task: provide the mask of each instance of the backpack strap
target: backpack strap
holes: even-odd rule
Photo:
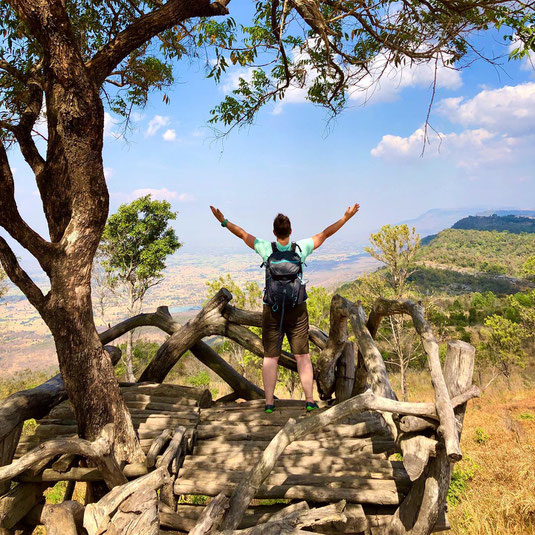
[[[272,253],[276,253],[278,251],[277,247],[276,242],[272,242],[271,244],[272,248]]]

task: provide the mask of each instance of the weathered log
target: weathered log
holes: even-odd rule
[[[383,397],[395,400],[397,398],[391,387],[383,358],[366,326],[366,317],[364,309],[359,303],[351,307],[350,321],[354,333],[368,373],[368,380],[371,390],[376,394]]]
[[[32,418],[38,419],[48,414],[51,408],[67,398],[67,394],[61,376],[58,374],[42,384],[34,388],[15,393],[0,402],[0,441],[26,420]],[[112,359],[114,365],[120,360],[120,349],[110,346],[104,346]]]
[[[47,535],[78,535],[82,527],[84,508],[79,502],[70,500],[57,504],[48,504],[44,506],[41,515],[41,522],[46,528]]]
[[[225,404],[231,402],[233,402],[239,399],[240,399],[240,394],[234,391],[221,397],[216,400],[215,399],[215,404]]]
[[[343,512],[346,505],[345,500],[341,502],[318,508],[301,510],[293,510],[285,511],[293,506],[291,506],[278,512],[266,523],[242,530],[233,531],[233,535],[277,535],[285,530],[298,529],[305,527],[314,527],[323,526],[328,523],[337,522],[345,524],[347,519]]]
[[[437,451],[438,444],[436,440],[430,438],[419,434],[410,434],[402,433],[399,438],[399,443],[403,456],[403,464],[411,480],[414,481],[420,477],[427,465],[430,456],[435,456]]]
[[[305,485],[303,486],[317,486],[327,488],[348,488],[358,490],[383,490],[387,492],[395,490],[405,494],[410,488],[410,481],[406,473],[398,473],[390,478],[372,478],[363,470],[361,475],[357,477],[354,473],[337,475],[325,474],[314,474],[308,473],[294,474],[274,470],[263,483],[268,487]],[[177,489],[194,481],[200,486],[207,482],[222,485],[230,485],[239,483],[248,476],[248,471],[228,471],[201,469],[193,467],[182,471],[176,481]]]
[[[264,440],[273,438],[280,429],[280,427],[275,425],[256,425],[252,422],[248,423],[200,425],[197,427],[198,439],[207,439],[219,437],[228,437],[228,440],[234,441],[241,440]],[[355,424],[339,424],[335,426],[330,426],[321,431],[316,438],[322,437],[343,438],[354,438],[363,436],[378,432],[383,428],[379,418],[374,418]]]
[[[20,424],[13,429],[2,439],[0,437],[0,466],[4,466],[9,464],[12,462],[17,445],[19,441],[23,425],[21,422]],[[0,496],[6,493],[10,488],[10,481],[5,481],[0,483]]]
[[[354,503],[365,503],[400,504],[405,494],[400,492],[391,480],[368,480],[377,483],[385,483],[377,488],[350,488],[342,487],[336,488],[311,485],[274,485],[262,484],[254,495],[254,499],[296,499],[317,502],[330,502],[343,500]],[[215,496],[222,492],[229,496],[239,487],[240,483],[220,483],[213,481],[177,480],[174,490],[177,495],[187,495],[191,494]]]
[[[415,328],[420,336],[424,350],[428,358],[428,363],[430,371],[440,423],[439,432],[444,438],[447,456],[452,461],[459,461],[462,457],[453,409],[448,391],[441,367],[439,355],[439,347],[430,325],[425,318],[423,307],[409,300],[390,301],[379,297],[374,304],[373,309],[377,317],[404,313],[411,317]]]
[[[173,433],[171,429],[164,429],[158,437],[153,442],[146,457],[146,466],[151,469],[156,463],[156,458],[162,449],[170,439],[172,437]]]
[[[164,453],[156,463],[157,468],[163,467],[168,470],[171,463],[177,454],[179,449],[183,446],[183,441],[186,430],[187,429],[182,426],[177,428],[174,432],[173,436],[167,448]]]
[[[160,505],[163,506],[164,505],[168,507],[170,511],[175,512],[178,501],[178,499],[174,492],[174,485],[175,477],[171,477],[161,488],[159,494]],[[159,507],[160,512],[162,507]]]
[[[104,481],[104,475],[99,469],[90,467],[73,467],[66,471],[62,472],[52,469],[45,469],[40,474],[32,475],[25,472],[20,475],[16,479],[23,482],[46,482],[69,481]],[[123,469],[123,473],[126,478],[134,478],[148,473],[147,467],[142,463],[126,464]]]
[[[209,389],[186,386],[169,383],[137,382],[139,383],[122,383],[120,384],[125,400],[145,401],[149,400],[154,402],[183,405],[193,403],[196,407],[205,408],[212,406],[212,396]],[[138,396],[145,396],[142,400]]]
[[[205,535],[216,523],[219,517],[228,506],[228,498],[222,493],[220,493],[208,504],[202,512],[195,527],[191,530],[189,535]]]
[[[317,440],[301,440],[295,441],[285,449],[285,454],[301,454],[305,451],[315,451],[328,452],[332,455],[344,452],[348,453],[365,452],[381,453],[392,450],[395,446],[394,442],[391,438],[378,435],[365,438],[345,439],[340,445],[334,444],[331,439]],[[230,455],[240,452],[248,452],[254,450],[258,450],[263,451],[268,445],[270,441],[251,441],[239,442],[214,439],[209,441],[204,441],[196,446],[195,451],[195,455],[207,455],[226,452]]]
[[[159,349],[156,354],[141,375],[140,381],[153,381],[162,382],[176,363],[189,348],[199,342],[205,336],[209,335],[213,323],[222,317],[221,312],[222,308],[233,298],[228,290],[222,288],[216,293],[196,316],[189,321],[177,331],[173,333]]]
[[[369,390],[364,393],[349,399],[321,413],[313,415],[297,422],[292,418],[276,436],[265,450],[256,466],[252,470],[249,478],[237,486],[231,498],[229,511],[223,522],[223,529],[235,529],[249,503],[271,471],[282,453],[291,442],[322,428],[352,414],[371,409],[402,414],[410,414],[422,416],[436,416],[436,407],[432,404],[401,402],[377,396]]]
[[[144,476],[123,485],[114,488],[98,502],[88,504],[85,509],[83,524],[89,535],[97,535],[105,531],[110,522],[110,515],[130,496],[140,491],[154,491],[164,485],[169,476],[165,467],[161,467]]]
[[[395,514],[386,531],[387,535],[426,535],[431,532],[445,506],[447,491],[449,487],[451,466],[445,449],[439,449],[436,456],[431,459],[423,473],[418,480],[414,482],[411,490]],[[463,403],[456,404],[455,400],[462,397],[462,392],[467,391],[472,379],[475,351],[473,347],[468,344],[460,342],[449,342],[447,350],[445,368],[448,372],[447,376],[452,379],[447,385],[449,395],[452,399],[452,407],[461,407],[455,410],[461,415],[464,411]]]
[[[363,469],[365,474],[371,474],[376,473],[385,478],[390,477],[397,472],[406,474],[402,461],[392,461],[385,459],[384,455],[376,456],[365,453],[350,454],[344,451],[339,455],[340,450],[337,450],[335,455],[331,455],[327,452],[323,451],[304,456],[282,454],[279,458],[274,471],[280,470],[289,473],[337,473],[337,471],[352,473]],[[241,454],[236,454],[230,457],[225,453],[217,455],[186,457],[183,467],[195,467],[216,470],[236,470],[249,471],[252,463],[256,463],[261,457],[262,451],[258,450]]]
[[[111,519],[106,531],[106,535],[159,535],[158,497],[155,489],[146,488],[133,493],[120,504],[118,510]]]
[[[338,361],[338,365],[336,369],[335,388],[335,397],[338,402],[343,401],[352,397],[354,388],[356,371],[355,360],[355,348],[353,342],[346,342],[342,350],[342,353]]]
[[[239,393],[244,399],[259,399],[265,397],[263,390],[247,380],[242,376],[220,356],[204,342],[199,341],[190,348],[194,356],[218,375],[235,391]],[[108,336],[106,338],[110,340],[120,336],[132,329],[141,326],[156,326],[171,336],[183,326],[173,320],[168,312],[167,307],[159,307],[157,313],[144,313],[128,319],[119,324],[106,332]],[[103,337],[105,333],[100,336]]]
[[[316,472],[314,463],[310,467],[302,466],[293,466],[289,464],[275,467],[268,479],[270,482],[277,481],[296,481],[307,482],[324,481],[328,482],[342,480],[349,478],[382,479],[393,479],[400,482],[400,485],[405,486],[409,484],[410,480],[403,466],[399,468],[392,465],[384,466],[353,465],[344,469],[342,463],[332,464],[332,468]],[[240,481],[248,472],[246,463],[234,466],[230,465],[220,466],[218,462],[208,463],[186,461],[182,467],[180,475],[186,479],[194,479],[197,472],[199,478],[209,479],[208,474],[213,474],[219,477],[220,473]]]
[[[423,431],[427,429],[437,429],[439,422],[436,420],[413,416],[404,416],[400,418],[398,424],[401,431],[406,432],[419,432]]]
[[[38,502],[43,500],[43,492],[47,486],[40,483],[20,483],[14,487],[6,494],[0,498],[0,528],[8,530],[14,527]]]
[[[316,364],[316,371],[317,375],[316,380],[318,386],[318,390],[322,399],[329,399],[334,391],[335,387],[335,372],[338,360],[341,355],[348,337],[347,319],[349,315],[349,311],[348,302],[336,293],[331,300],[330,309],[330,326],[329,337],[326,345],[318,357]]]
[[[86,457],[92,460],[103,474],[106,482],[110,488],[125,483],[126,479],[111,453],[113,441],[113,424],[107,424],[103,429],[98,439],[92,442],[81,439],[64,438],[45,442],[10,465],[0,468],[0,481],[12,479],[43,459],[50,459],[60,454],[69,453]]]

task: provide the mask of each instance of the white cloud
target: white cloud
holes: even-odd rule
[[[109,167],[104,167],[104,173],[106,180],[112,179],[114,172],[113,168]]]
[[[119,121],[106,111],[104,114],[104,138],[114,138],[116,139],[122,137],[121,134],[114,131],[114,127],[118,124]]]
[[[153,199],[162,200],[169,200],[167,201],[175,200],[179,202],[190,202],[195,200],[194,196],[188,193],[180,193],[168,189],[164,187],[159,189],[151,188],[143,188],[137,189],[129,193],[119,192],[111,193],[112,198],[119,202],[130,202],[143,196],[150,195]]]
[[[431,88],[435,80],[435,61],[433,60],[423,63],[398,66],[389,65],[385,55],[379,54],[370,65],[368,74],[348,88],[349,100],[355,103],[373,103],[394,101],[405,88]],[[307,71],[307,80],[305,86],[298,86],[294,83],[287,89],[284,99],[276,104],[273,111],[274,114],[281,114],[284,104],[293,103],[301,103],[306,101],[308,88],[312,85],[316,76],[312,69],[305,67]],[[460,88],[462,84],[461,73],[457,70],[445,64],[446,56],[443,61],[439,61],[436,65],[436,88],[443,88],[452,90]],[[306,55],[295,51],[293,60],[306,59]],[[351,71],[345,74],[349,76],[355,75]],[[232,88],[238,87],[236,83]]]
[[[426,146],[425,153],[426,158],[441,158],[452,162],[456,166],[467,170],[513,162],[522,154],[529,154],[535,136],[521,137],[514,137],[480,128],[472,130],[466,130],[460,133],[442,133],[438,134],[428,130],[429,142]],[[374,157],[392,161],[414,161],[422,154],[424,130],[420,128],[407,137],[385,135],[379,143],[370,153]]]
[[[435,61],[397,67],[387,65],[386,57],[380,54],[370,67],[370,73],[357,84],[349,88],[350,99],[359,103],[392,101],[396,99],[401,91],[406,88],[431,88],[435,78]],[[445,65],[443,61],[439,61],[436,66],[436,87],[453,90],[462,87],[462,79],[459,71]]]
[[[169,123],[169,117],[159,115],[155,115],[148,124],[147,131],[146,129],[145,135],[147,137],[155,135],[159,129],[165,126]]]
[[[168,129],[163,133],[162,138],[165,141],[172,142],[177,140],[176,130],[172,129]]]
[[[515,86],[505,86],[494,90],[485,89],[469,100],[463,97],[449,98],[442,100],[438,107],[439,112],[452,122],[467,126],[474,126],[487,128],[496,131],[501,131],[513,134],[530,133],[535,129],[535,83],[526,83]]]
[[[464,170],[483,168],[506,171],[519,162],[532,161],[534,156],[533,147],[535,143],[535,83],[526,83],[515,86],[506,86],[496,89],[483,89],[471,99],[459,97],[445,99],[440,102],[438,109],[451,123],[460,125],[466,129],[459,132],[437,133],[428,128],[429,143],[425,149],[425,158],[443,159]],[[371,152],[374,157],[392,161],[414,161],[422,154],[424,130],[419,128],[407,137],[390,135],[385,135]]]

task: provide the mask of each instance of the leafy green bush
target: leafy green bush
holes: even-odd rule
[[[479,426],[475,428],[475,442],[481,445],[485,444],[490,440],[490,436],[483,428]]]
[[[479,467],[479,466],[467,459],[465,464],[463,461],[463,465],[455,465],[451,478],[450,484],[447,496],[447,500],[450,507],[454,507],[459,504],[469,487],[469,483],[473,478]]]
[[[202,370],[194,376],[188,377],[187,381],[193,386],[198,387],[209,387],[211,379],[207,371],[206,370]]]

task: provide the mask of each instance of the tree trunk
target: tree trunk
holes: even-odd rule
[[[133,345],[135,328],[127,333],[127,340],[125,360],[125,374],[127,382],[136,382],[133,370]],[[130,317],[136,314],[134,296],[134,287],[133,283],[130,279],[127,283],[128,295],[128,312]]]
[[[52,297],[49,307],[50,312],[45,318],[54,338],[60,369],[68,395],[73,407],[77,422],[80,436],[92,441],[98,437],[104,425],[112,422],[115,426],[116,434],[113,451],[117,461],[142,462],[144,456],[134,430],[130,415],[122,397],[110,357],[103,347],[95,327],[91,303],[89,277],[84,285],[68,285],[72,278],[60,276],[61,286],[57,279],[52,279]]]
[[[136,381],[133,369],[133,341],[135,328],[134,330],[129,331],[127,335],[127,342],[125,356],[125,371],[126,381],[132,383]]]

